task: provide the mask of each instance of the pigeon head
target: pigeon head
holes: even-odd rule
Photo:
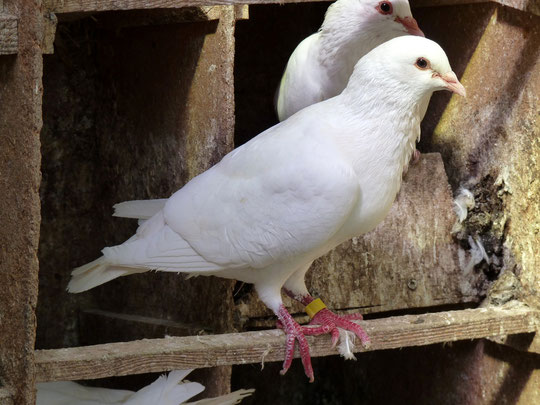
[[[412,16],[408,0],[338,0],[330,6],[325,17],[322,30],[349,32],[354,35],[361,33],[365,36],[369,36],[376,42],[381,43],[397,36],[408,35],[413,35],[424,36],[416,21]]]
[[[448,90],[465,97],[466,91],[451,68],[449,61],[443,49],[435,42],[425,38],[414,36],[401,36],[393,39],[375,48],[361,59],[357,64],[348,85],[352,90],[357,89],[365,93],[368,88],[374,93],[390,93],[389,96],[396,99],[398,98],[411,101],[418,100],[438,90]]]

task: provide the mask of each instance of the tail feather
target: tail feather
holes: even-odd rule
[[[162,209],[164,208],[167,199],[154,199],[152,200],[136,200],[119,203],[113,206],[115,211],[112,216],[127,218],[132,218],[145,220],[150,218]]]
[[[198,394],[204,390],[204,386],[195,382],[182,382],[183,378],[192,370],[176,370],[170,372],[167,376],[163,375],[151,384],[138,391],[124,403],[127,405],[178,405],[183,403],[190,398]]]
[[[130,274],[145,272],[149,269],[127,267],[111,265],[104,256],[103,256],[95,260],[82,266],[77,268],[72,271],[72,277],[67,287],[68,292],[73,293],[78,293],[83,292],[119,277]]]
[[[188,403],[194,405],[234,405],[239,403],[246,397],[251,395],[256,390],[252,389],[241,389],[226,395],[214,398],[205,399],[192,403]]]

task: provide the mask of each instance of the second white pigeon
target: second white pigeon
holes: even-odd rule
[[[407,35],[415,35],[424,36],[411,12],[408,0],[338,0],[329,6],[320,30],[305,39],[299,44],[290,57],[276,95],[276,109],[279,120],[283,121],[298,111],[312,104],[322,101],[340,94],[346,86],[356,64],[360,58],[379,45],[395,37]]]

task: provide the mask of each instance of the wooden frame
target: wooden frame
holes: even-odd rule
[[[308,0],[243,0],[45,0],[43,8],[39,2],[31,1],[15,6],[15,1],[0,1],[0,55],[9,55],[2,62],[7,85],[3,89],[4,105],[0,107],[3,119],[0,125],[10,136],[0,140],[0,153],[13,167],[7,174],[0,205],[12,224],[0,232],[0,240],[9,240],[10,250],[1,252],[2,269],[0,279],[12,291],[0,298],[0,307],[16,320],[0,333],[4,343],[0,350],[0,360],[10,359],[2,364],[4,385],[0,390],[0,404],[29,404],[33,402],[34,381],[48,381],[86,379],[168,370],[179,367],[207,367],[283,360],[284,334],[277,330],[231,334],[166,338],[63,349],[32,351],[35,336],[34,315],[37,298],[37,249],[39,233],[39,140],[42,87],[42,53],[52,52],[56,20],[53,14],[64,15],[87,14],[100,11],[167,8],[172,9],[192,6],[203,7],[207,19],[218,19],[219,15],[213,5],[273,4],[308,2]],[[421,315],[409,315],[362,322],[373,341],[369,351],[434,344],[462,340],[488,338],[523,350],[538,351],[538,331],[540,327],[540,312],[526,307],[495,308],[445,312]],[[540,16],[540,4],[535,0],[488,0],[492,2]],[[331,348],[328,336],[308,337],[313,357],[336,355],[336,350]],[[425,7],[484,3],[484,0],[411,0],[412,6]],[[508,336],[521,337],[534,332],[534,348],[518,344]],[[238,8],[236,18],[246,18],[246,8]],[[24,219],[17,218],[22,208],[25,212]]]
[[[154,0],[49,0],[45,2],[48,9],[55,13],[82,13],[115,10],[150,9],[157,8],[179,8],[191,6],[226,5],[267,4],[299,3],[306,2],[327,1],[329,0],[284,0],[280,1],[270,0]],[[535,0],[411,0],[412,7],[422,7],[454,5],[484,3],[488,1],[517,9],[539,15],[540,13],[540,7]]]

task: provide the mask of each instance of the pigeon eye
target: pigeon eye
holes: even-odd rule
[[[393,9],[392,5],[390,2],[386,1],[381,1],[376,8],[382,14],[387,15],[392,13]]]
[[[415,66],[422,70],[424,70],[428,68],[430,64],[428,60],[422,57],[421,57],[417,59],[415,63]]]

